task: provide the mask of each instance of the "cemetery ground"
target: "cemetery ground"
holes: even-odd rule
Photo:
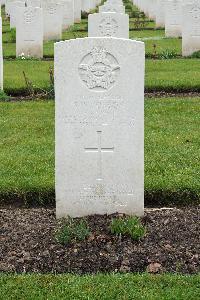
[[[133,240],[130,236],[110,233],[111,219],[119,216],[93,216],[85,218],[89,229],[89,235],[81,241],[74,240],[63,246],[56,238],[56,232],[60,224],[55,218],[54,165],[54,96],[52,77],[53,57],[53,42],[44,43],[44,60],[22,59],[15,59],[15,32],[9,30],[9,24],[4,17],[3,32],[4,66],[4,90],[6,94],[1,94],[0,111],[0,206],[1,232],[0,293],[4,299],[59,299],[134,299],[195,299],[199,299],[198,285],[199,281],[199,208],[200,188],[199,175],[200,81],[200,62],[197,54],[187,59],[181,57],[181,39],[164,39],[164,29],[155,29],[155,24],[145,19],[145,27],[137,28],[137,18],[130,18],[130,38],[136,38],[144,41],[146,46],[145,109],[145,214],[141,221],[147,232],[140,240]],[[87,18],[63,33],[63,39],[67,39],[87,36]]]

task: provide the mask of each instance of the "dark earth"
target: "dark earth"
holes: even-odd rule
[[[27,208],[4,208],[0,209],[0,271],[9,272],[51,272],[55,273],[70,272],[81,274],[87,273],[106,272],[142,272],[147,271],[152,273],[173,272],[191,274],[200,272],[199,258],[200,254],[199,231],[199,207],[181,208],[145,209],[145,216],[141,219],[147,230],[147,235],[137,242],[128,237],[122,237],[114,235],[109,232],[109,225],[112,217],[116,217],[116,215],[110,216],[105,216],[94,215],[86,218],[91,232],[90,236],[84,241],[79,243],[72,243],[66,246],[59,244],[55,238],[55,233],[58,223],[55,218],[55,209],[35,208],[28,209]]]

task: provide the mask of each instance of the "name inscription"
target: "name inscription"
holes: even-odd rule
[[[64,123],[68,125],[94,126],[99,125],[118,125],[122,126],[125,125],[134,126],[134,119],[133,115],[127,115],[126,110],[126,104],[124,100],[120,97],[116,97],[111,99],[108,97],[90,97],[86,99],[80,96],[75,100],[71,103],[70,112],[64,115]]]

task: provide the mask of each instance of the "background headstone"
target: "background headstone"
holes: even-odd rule
[[[167,0],[165,6],[165,36],[168,37],[181,37],[182,33],[182,4],[181,0]]]
[[[122,5],[109,4],[105,4],[101,6],[99,6],[99,11],[100,13],[107,12],[114,12],[121,13],[125,13],[125,7]]]
[[[18,8],[21,7],[25,7],[25,2],[23,1],[14,1],[16,2],[12,2],[10,5],[10,28],[15,28],[16,26],[16,20],[18,17]]]
[[[74,22],[76,23],[80,23],[81,21],[81,0],[74,0]]]
[[[34,57],[39,58],[43,57],[43,13],[41,8],[25,7],[27,8],[20,8],[19,11],[20,12],[19,17],[16,22],[16,56],[21,56],[22,54],[25,56],[30,57]]]
[[[200,4],[196,1],[193,3],[189,3],[183,6],[183,14],[182,35],[182,54],[183,56],[187,56],[191,55],[195,52],[200,50]]]
[[[53,0],[46,0],[42,2],[43,14],[44,38],[43,36],[44,40],[60,40],[62,37],[62,12],[63,14],[62,7],[63,9],[62,5],[52,1]]]
[[[64,30],[68,28],[70,26],[74,24],[74,1],[72,0],[64,0],[60,2],[62,5],[63,14],[62,19],[62,29]]]
[[[88,17],[88,36],[91,37],[108,37],[129,38],[129,17],[127,14],[113,13],[98,13],[94,14],[90,14]]]

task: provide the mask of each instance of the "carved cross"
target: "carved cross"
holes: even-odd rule
[[[102,153],[113,153],[114,151],[114,147],[109,147],[111,148],[106,147],[102,147],[102,143],[101,138],[102,131],[97,131],[98,139],[98,145],[97,147],[85,148],[85,152],[90,153],[98,153],[98,173],[97,180],[102,180]]]

